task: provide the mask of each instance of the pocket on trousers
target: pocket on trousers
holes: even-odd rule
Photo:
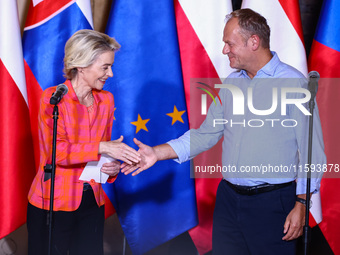
[[[295,190],[289,189],[291,187],[285,187],[287,188],[280,189],[280,201],[282,208],[283,211],[288,215],[295,205],[296,196],[295,194]]]

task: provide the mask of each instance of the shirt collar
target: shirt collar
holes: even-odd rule
[[[275,73],[276,69],[281,62],[276,52],[272,51],[271,52],[273,56],[269,62],[258,71],[254,78],[262,78],[271,77],[275,75]],[[241,76],[246,77],[250,79],[246,71],[244,70],[240,70],[240,74]]]
[[[274,76],[275,74],[276,69],[280,63],[281,62],[276,52],[272,51],[271,52],[273,56],[269,62],[257,72],[256,76],[261,76],[258,78],[262,78],[263,74],[265,76]]]

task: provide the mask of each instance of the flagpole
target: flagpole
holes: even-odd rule
[[[123,238],[123,249],[122,254],[125,255],[126,255],[126,237],[124,233]]]

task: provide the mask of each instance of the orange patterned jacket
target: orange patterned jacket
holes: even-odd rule
[[[87,108],[80,103],[69,80],[68,79],[65,83],[69,90],[58,105],[59,109],[59,114],[57,132],[56,167],[54,199],[53,211],[73,211],[77,209],[81,202],[83,190],[83,182],[78,179],[88,161],[97,161],[101,158],[98,154],[99,144],[102,141],[110,141],[113,122],[114,106],[114,102],[112,94],[106,91],[93,91],[95,102],[94,116],[91,123]],[[39,138],[40,158],[39,167],[28,194],[28,199],[31,204],[42,209],[49,210],[50,198],[50,191],[51,179],[44,181],[44,165],[51,164],[52,150],[53,120],[52,115],[54,106],[49,103],[50,97],[57,87],[52,87],[45,90],[42,95],[39,114]],[[96,201],[99,207],[105,203],[104,192],[100,183],[90,182],[93,189]],[[109,178],[109,182],[113,182],[115,177]]]

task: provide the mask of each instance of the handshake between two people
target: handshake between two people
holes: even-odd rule
[[[134,143],[139,147],[138,151],[123,143],[123,135],[119,139],[105,142],[100,142],[99,149],[99,154],[106,154],[113,158],[123,161],[121,165],[119,161],[115,161],[103,164],[101,171],[110,175],[110,176],[114,176],[118,174],[120,170],[126,175],[132,173],[133,177],[134,176],[149,168],[155,164],[159,160],[163,160],[177,157],[176,153],[173,150],[168,144],[164,144],[153,147],[148,146],[144,144],[135,138],[134,139]],[[165,153],[169,151],[173,153]],[[172,154],[172,157],[167,156]]]

